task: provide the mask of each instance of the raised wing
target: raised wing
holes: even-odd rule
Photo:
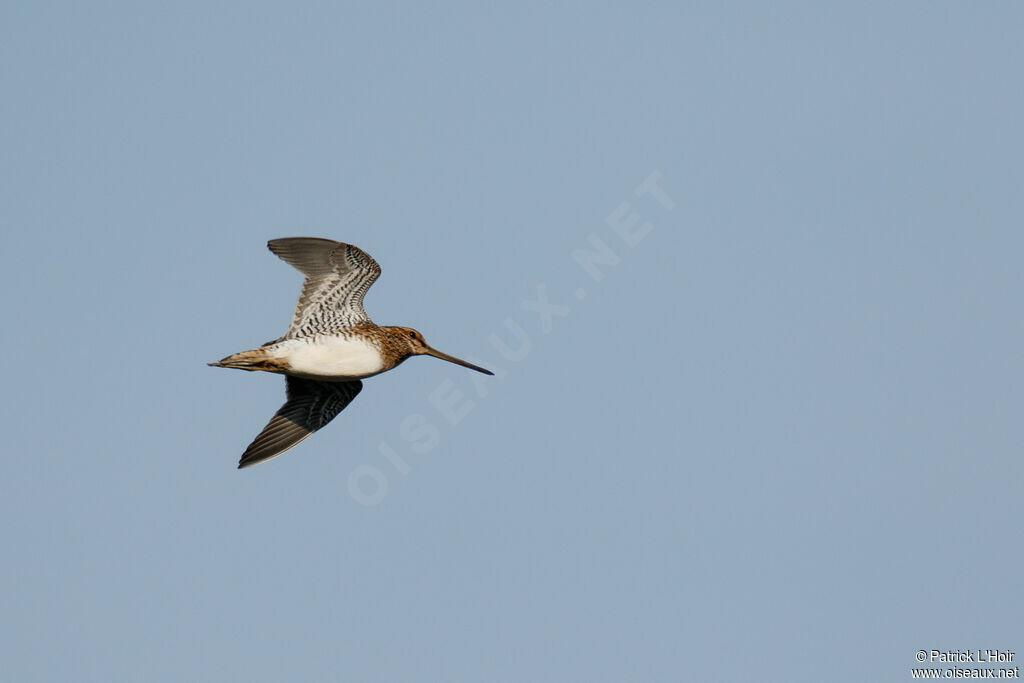
[[[286,376],[286,388],[287,400],[243,454],[239,462],[239,469],[254,465],[274,457],[291,448],[328,423],[350,403],[362,389],[362,383],[358,380],[343,382],[323,382]]]
[[[366,292],[380,274],[381,269],[375,260],[359,248],[352,245],[320,238],[304,237],[274,239],[268,242],[268,248],[282,259],[300,271],[306,276],[290,327],[282,339],[302,337],[349,327],[371,321],[363,308],[363,299]]]

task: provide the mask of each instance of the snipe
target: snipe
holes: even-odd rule
[[[362,388],[361,379],[392,369],[413,355],[430,355],[490,375],[490,371],[429,347],[420,332],[407,327],[376,325],[364,311],[363,296],[381,273],[380,266],[367,253],[352,245],[321,238],[295,237],[271,240],[268,244],[270,250],[306,276],[290,327],[284,335],[255,349],[233,354],[209,366],[278,373],[286,376],[286,401],[242,455],[238,468],[251,466],[281,454],[327,424],[353,400]]]

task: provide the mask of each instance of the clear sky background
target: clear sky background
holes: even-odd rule
[[[0,677],[12,681],[852,681],[909,680],[916,650],[1002,648],[1024,654],[1024,551],[1022,547],[1024,158],[1024,8],[1018,3],[560,3],[448,4],[430,9],[415,3],[5,3],[0,11],[0,207],[4,351]],[[324,430],[284,456],[240,473],[237,457],[283,401],[282,378],[206,367],[206,363],[281,335],[288,323],[302,277],[264,248],[270,237],[319,235],[360,245],[384,268],[366,303],[377,323],[416,326],[434,346],[499,371],[492,379],[425,357],[368,381],[358,399]],[[599,244],[614,254],[588,271],[572,253]],[[664,194],[636,190],[654,178]]]

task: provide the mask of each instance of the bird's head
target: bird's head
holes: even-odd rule
[[[439,351],[428,345],[422,334],[416,330],[408,327],[393,326],[387,328],[391,336],[405,345],[410,355],[427,355],[460,365],[488,375],[494,375],[491,371]]]

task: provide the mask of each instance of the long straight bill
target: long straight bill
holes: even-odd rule
[[[488,370],[465,361],[432,348],[428,348],[425,352],[426,354],[464,367],[489,375],[493,375],[494,373]]]

